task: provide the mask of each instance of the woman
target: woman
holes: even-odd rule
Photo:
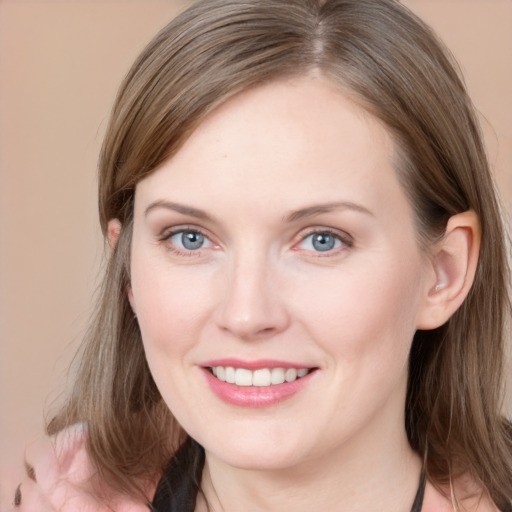
[[[512,510],[512,444],[509,424],[501,417],[504,326],[510,311],[507,262],[503,229],[484,150],[471,103],[452,63],[427,26],[394,0],[275,1],[211,0],[197,3],[161,31],[139,57],[120,88],[100,157],[100,220],[112,249],[100,303],[82,352],[75,387],[66,405],[47,428],[57,445],[34,466],[29,454],[26,479],[15,493],[16,510],[154,510],[158,511],[367,510],[397,511]]]

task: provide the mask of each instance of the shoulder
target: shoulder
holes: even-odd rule
[[[499,510],[484,490],[477,486],[473,479],[465,478],[461,478],[454,484],[455,490],[453,494],[458,499],[452,498],[452,494],[449,488],[443,489],[439,489],[435,487],[428,481],[425,491],[423,512],[500,512]],[[456,500],[457,507],[453,506]]]
[[[14,491],[8,512],[105,512],[115,510],[119,512],[148,512],[148,507],[125,496],[114,495],[107,505],[94,491],[92,483],[96,472],[89,458],[86,447],[87,439],[87,428],[82,424],[77,424],[63,431],[51,438],[45,437],[27,448],[24,464],[24,476],[18,487]]]

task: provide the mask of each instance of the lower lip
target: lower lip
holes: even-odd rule
[[[212,374],[209,369],[204,368],[204,374],[211,389],[215,395],[228,404],[241,407],[258,408],[269,407],[284,401],[301,391],[308,383],[314,371],[310,371],[306,376],[299,378],[292,382],[286,382],[281,384],[264,387],[248,386],[241,386],[221,381]]]

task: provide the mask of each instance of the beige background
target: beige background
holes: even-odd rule
[[[22,455],[23,441],[39,436],[43,423],[43,408],[54,403],[65,386],[65,370],[84,329],[103,260],[103,247],[99,234],[96,209],[96,160],[109,110],[118,84],[134,58],[149,39],[185,2],[157,0],[0,0],[0,469]],[[496,177],[509,214],[512,210],[512,0],[407,0],[407,4],[435,28],[461,63],[471,93],[480,112]],[[0,472],[0,486],[15,478],[12,471]]]

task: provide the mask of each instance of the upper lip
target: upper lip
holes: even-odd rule
[[[226,367],[242,368],[250,370],[255,370],[265,368],[291,368],[300,369],[304,368],[309,369],[313,368],[313,366],[305,364],[273,359],[261,359],[250,361],[241,360],[236,358],[221,358],[223,359],[218,359],[207,361],[200,365],[206,368],[217,367],[219,366]]]

